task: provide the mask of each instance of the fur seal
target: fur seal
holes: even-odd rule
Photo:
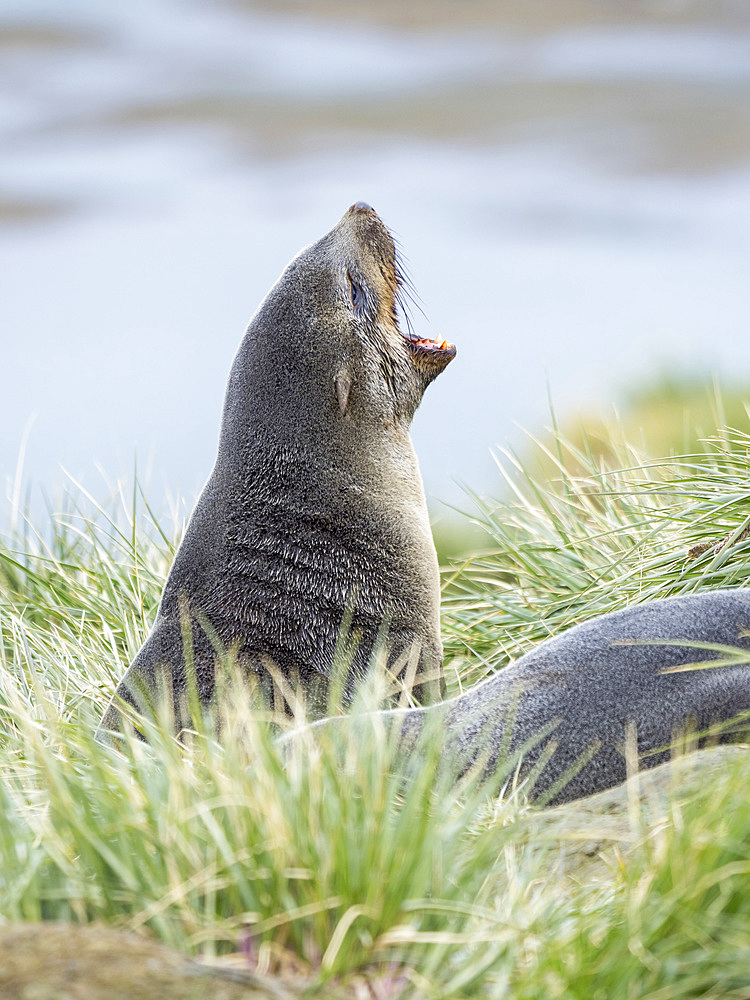
[[[299,682],[308,694],[307,708],[313,717],[323,715],[342,625],[347,621],[352,650],[344,695],[364,672],[379,637],[386,635],[390,664],[401,665],[410,654],[417,658],[421,700],[438,700],[442,691],[442,648],[439,631],[439,576],[421,477],[408,429],[426,388],[456,355],[455,347],[402,331],[397,316],[405,281],[390,232],[370,205],[357,201],[328,234],[295,256],[255,313],[233,362],[226,392],[217,458],[174,558],[151,632],[116,690],[99,729],[118,729],[120,699],[143,710],[165,687],[176,692],[176,727],[184,726],[190,718],[179,698],[186,690],[185,648],[188,644],[200,703],[208,703],[214,690],[217,649],[230,650],[242,669],[262,674],[269,660],[283,676]]]
[[[353,720],[359,726],[375,718],[393,725],[405,752],[412,752],[423,729],[432,724],[443,732],[446,764],[457,778],[478,762],[488,777],[506,752],[511,755],[530,743],[522,758],[521,775],[540,769],[529,795],[547,804],[557,804],[599,792],[626,780],[628,732],[637,742],[633,746],[640,767],[652,767],[670,759],[670,746],[681,731],[698,733],[750,711],[750,664],[670,673],[671,667],[718,658],[717,652],[683,645],[689,641],[750,649],[750,589],[735,589],[662,599],[597,617],[544,642],[489,679],[452,700],[428,708],[385,711]],[[318,722],[313,728],[342,724],[340,720]],[[747,717],[743,729],[750,729]]]

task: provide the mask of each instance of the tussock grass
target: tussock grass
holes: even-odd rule
[[[637,602],[703,590],[746,585],[750,582],[750,433],[727,428],[705,441],[702,453],[651,461],[620,436],[621,428],[613,423],[608,441],[610,457],[603,459],[598,448],[590,451],[556,434],[548,441],[533,440],[533,454],[523,462],[510,453],[497,458],[505,489],[499,498],[473,497],[476,512],[473,519],[492,540],[485,552],[456,565],[447,575],[443,607],[445,652],[461,660],[454,677],[463,687],[496,669],[542,640],[584,620]]]
[[[231,699],[220,742],[210,726],[176,740],[155,726],[147,744],[132,738],[115,747],[96,744],[92,732],[119,676],[146,634],[181,526],[160,527],[136,494],[117,493],[102,507],[74,488],[59,515],[37,531],[21,521],[0,546],[0,920],[62,919],[144,929],[171,946],[206,959],[301,976],[311,996],[324,996],[364,974],[376,996],[471,997],[692,998],[746,996],[750,904],[746,892],[750,838],[744,757],[740,754],[690,794],[669,796],[661,813],[624,799],[628,843],[614,839],[598,847],[597,876],[588,877],[588,860],[571,870],[559,861],[580,835],[581,811],[573,808],[545,834],[508,769],[493,796],[468,780],[450,788],[439,766],[440,732],[426,732],[419,752],[397,761],[393,745],[377,727],[329,727],[323,740],[298,734],[291,744],[239,699]],[[494,548],[446,572],[445,615],[449,676],[455,689],[468,685],[540,639],[593,615],[650,597],[748,582],[750,543],[743,532],[750,516],[750,436],[725,430],[696,455],[659,464],[645,461],[613,430],[609,463],[558,437],[544,456],[557,469],[558,483],[531,473],[527,464],[506,458],[504,500],[479,500],[476,518],[493,537]]]

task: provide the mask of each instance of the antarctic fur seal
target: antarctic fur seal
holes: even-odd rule
[[[350,670],[343,687],[345,696],[365,670],[378,641],[386,642],[390,665],[402,666],[411,654],[425,681],[419,689],[422,700],[438,700],[441,691],[442,649],[439,631],[439,577],[421,477],[409,434],[412,417],[427,387],[455,356],[455,348],[400,329],[397,311],[404,280],[391,234],[371,206],[358,201],[326,236],[299,252],[257,309],[236,355],[228,381],[217,458],[176,553],[150,634],[120,683],[102,721],[102,729],[118,728],[122,700],[143,710],[165,687],[176,692],[176,727],[190,720],[179,699],[186,689],[186,657],[200,703],[209,702],[215,687],[215,667],[220,650],[229,650],[243,670],[261,674],[269,664],[308,692],[307,710],[314,717],[323,714],[343,622],[348,630]]]
[[[484,682],[451,700],[428,708],[384,711],[343,723],[368,726],[373,719],[393,725],[403,750],[412,754],[422,732],[431,725],[442,734],[446,765],[457,778],[477,763],[486,776],[493,774],[505,755],[522,754],[520,775],[538,771],[529,794],[543,802],[555,804],[592,794],[623,782],[628,775],[628,739],[639,767],[651,767],[670,759],[670,746],[681,731],[699,733],[750,711],[750,665],[670,672],[673,668],[720,657],[720,653],[683,644],[693,642],[718,644],[747,650],[750,662],[750,589],[735,589],[657,600],[594,618],[544,642]],[[318,722],[313,729],[341,724],[343,719]],[[750,721],[745,717],[744,730],[750,729]]]

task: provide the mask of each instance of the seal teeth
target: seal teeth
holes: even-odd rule
[[[441,341],[434,339],[419,336],[411,331],[403,336],[406,340],[415,347],[436,351],[444,351],[453,349],[453,345],[445,339]]]
[[[446,339],[439,343],[439,341],[428,338],[409,338],[418,346],[431,347],[436,349],[443,350],[449,349],[452,346]]]

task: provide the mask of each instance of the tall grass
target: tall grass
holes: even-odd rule
[[[463,562],[447,573],[443,604],[444,638],[447,655],[461,658],[453,677],[463,686],[500,667],[540,641],[586,619],[635,603],[677,594],[744,585],[750,581],[750,477],[750,433],[726,428],[705,441],[702,453],[656,461],[648,459],[620,435],[622,429],[615,423],[609,429],[609,459],[603,459],[598,451],[571,443],[559,434],[533,442],[532,454],[523,461],[508,453],[497,463],[506,488],[498,498],[474,497],[474,520],[491,541],[484,553]]]
[[[657,819],[632,802],[628,843],[605,844],[595,878],[585,857],[573,876],[557,860],[581,832],[582,814],[574,812],[552,833],[538,826],[510,770],[493,796],[470,782],[451,788],[439,766],[440,733],[426,732],[420,753],[401,761],[378,726],[327,730],[324,739],[299,734],[290,748],[238,699],[228,711],[220,742],[209,728],[178,741],[154,726],[147,744],[130,738],[117,747],[97,745],[91,734],[119,676],[146,634],[180,529],[178,520],[166,530],[149,513],[137,491],[116,494],[100,508],[75,487],[59,513],[37,530],[21,522],[0,547],[0,913],[2,921],[62,919],[146,929],[175,948],[217,961],[247,963],[266,972],[297,972],[315,996],[362,973],[386,996],[680,998],[746,995],[750,905],[745,901],[750,830],[742,755],[684,800],[678,795]],[[504,499],[477,500],[477,518],[493,539],[493,549],[445,572],[444,624],[452,687],[464,687],[545,636],[595,614],[664,594],[745,583],[750,565],[750,541],[742,534],[750,516],[750,436],[725,430],[697,455],[660,464],[646,461],[613,430],[610,463],[556,436],[544,452],[544,476],[509,456],[504,468]]]

